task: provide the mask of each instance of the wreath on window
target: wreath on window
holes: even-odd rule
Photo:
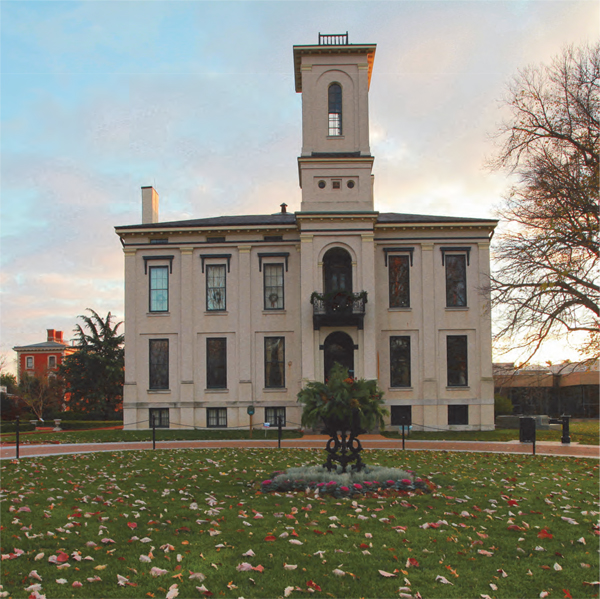
[[[268,299],[271,305],[271,307],[275,307],[278,301],[279,297],[277,293],[274,292],[269,295]]]

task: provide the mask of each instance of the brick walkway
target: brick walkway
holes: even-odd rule
[[[532,454],[532,445],[513,441],[509,442],[436,441],[423,441],[407,440],[404,447],[409,450],[510,453],[519,454]],[[33,457],[105,451],[136,450],[152,449],[152,441],[147,442],[129,442],[119,443],[20,445],[20,457]],[[189,441],[157,441],[156,449],[217,448],[277,448],[277,440],[251,440]],[[600,458],[600,447],[587,445],[565,445],[555,442],[537,442],[536,447],[536,455],[543,455]],[[362,435],[360,439],[364,449],[402,449],[402,440],[388,439],[379,435]],[[324,449],[326,436],[305,436],[301,439],[284,439],[281,443],[281,448],[309,448]],[[0,459],[11,459],[15,457],[15,446],[4,445],[0,450]]]

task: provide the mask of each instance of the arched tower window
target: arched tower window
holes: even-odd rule
[[[334,83],[328,87],[328,136],[342,136],[342,90],[340,84]]]
[[[324,279],[324,285],[325,293],[336,292],[341,291],[352,292],[352,260],[350,255],[345,249],[336,247],[328,250],[323,257]]]

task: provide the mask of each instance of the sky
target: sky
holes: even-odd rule
[[[123,253],[114,226],[141,223],[141,186],[153,185],[160,194],[160,221],[234,214],[274,213],[284,201],[291,212],[301,208],[296,161],[301,149],[301,97],[294,89],[292,45],[318,44],[318,33],[349,33],[350,43],[377,43],[369,100],[371,151],[375,158],[375,210],[491,218],[513,181],[507,173],[491,172],[485,165],[498,149],[493,136],[505,114],[502,103],[510,79],[522,68],[549,62],[567,46],[596,41],[600,36],[600,4],[595,0],[350,1],[101,1],[0,0],[0,252],[0,352],[14,372],[14,346],[46,341],[46,329],[63,330],[67,339],[87,307],[123,319]],[[539,358],[546,360],[578,359],[575,350],[558,339]],[[496,361],[517,358],[495,354]]]

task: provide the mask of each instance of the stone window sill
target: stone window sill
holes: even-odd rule
[[[208,388],[203,391],[206,393],[229,393],[229,389],[225,388],[212,388],[208,389]]]
[[[388,387],[388,391],[391,392],[410,392],[414,391],[414,387]]]
[[[263,309],[262,313],[266,315],[279,314],[286,314],[286,310],[283,308],[279,308],[275,309]]]
[[[287,393],[287,388],[281,387],[283,388],[263,388],[263,392],[266,393]]]
[[[466,306],[446,306],[445,309],[447,311],[468,311],[470,307]]]
[[[211,310],[209,311],[205,311],[203,315],[207,316],[229,315],[227,310]]]
[[[408,312],[412,311],[412,307],[408,306],[409,307],[392,307],[388,308],[388,311],[393,312]]]
[[[171,315],[169,311],[163,311],[159,312],[147,312],[147,316],[150,317],[162,317],[169,316]]]
[[[461,391],[470,390],[470,387],[468,386],[446,386],[446,390],[451,391]]]
[[[170,394],[172,390],[168,389],[149,389],[148,388],[147,393],[152,394]]]

